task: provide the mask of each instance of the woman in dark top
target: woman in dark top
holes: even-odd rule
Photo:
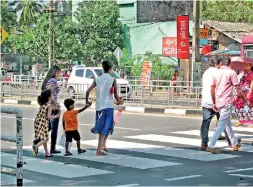
[[[52,111],[52,115],[56,115],[58,114],[60,109],[60,105],[58,101],[58,95],[60,91],[57,80],[59,78],[61,71],[61,70],[58,66],[54,65],[53,65],[48,72],[42,84],[41,90],[43,91],[46,89],[50,89],[52,94],[52,100],[50,101],[52,105],[53,109]],[[50,153],[53,154],[61,153],[61,151],[56,150],[56,146],[58,131],[59,122],[59,118],[55,118],[50,120],[51,138],[51,146]]]

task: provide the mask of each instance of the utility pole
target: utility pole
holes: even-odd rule
[[[192,71],[191,78],[192,82],[191,86],[193,86],[194,68],[195,61],[196,62],[200,62],[200,48],[199,50],[200,44],[200,39],[199,35],[200,35],[199,31],[200,23],[200,1],[198,0],[193,0],[193,19],[194,25],[193,30],[192,47]]]
[[[53,33],[54,21],[53,13],[54,11],[54,0],[50,0],[49,11],[49,63],[48,67],[50,70],[52,62],[54,62],[54,57],[53,52],[54,54],[53,49],[54,51],[53,47],[54,37],[53,38],[54,31]]]

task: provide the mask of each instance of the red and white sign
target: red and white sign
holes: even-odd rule
[[[163,37],[162,40],[162,55],[165,56],[173,57],[177,57],[177,37]]]
[[[177,16],[177,58],[180,59],[189,59],[189,16],[185,15],[183,16]]]
[[[140,80],[141,85],[149,85],[150,77],[151,79],[152,67],[152,63],[148,61],[144,61],[143,64],[142,72],[141,77],[141,82]]]

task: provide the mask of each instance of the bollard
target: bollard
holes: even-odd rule
[[[22,118],[22,114],[21,110],[17,108],[13,108],[1,107],[1,113],[11,114],[15,114],[16,116],[16,141],[14,137],[3,135],[1,135],[1,140],[7,141],[16,142],[17,152],[17,166],[16,170],[17,186],[23,186],[23,135]]]

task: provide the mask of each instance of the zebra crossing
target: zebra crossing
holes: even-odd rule
[[[36,172],[61,178],[70,179],[84,177],[104,176],[113,174],[118,171],[113,168],[118,167],[136,169],[140,171],[144,170],[167,167],[176,168],[184,165],[183,160],[190,160],[205,162],[213,162],[242,157],[242,154],[235,152],[226,152],[222,154],[213,154],[195,149],[200,146],[199,130],[188,130],[184,131],[179,131],[169,132],[168,135],[156,134],[142,134],[140,131],[139,135],[125,136],[118,140],[112,137],[108,141],[107,145],[109,149],[112,149],[107,156],[95,156],[95,149],[88,149],[86,153],[82,154],[77,154],[76,148],[72,148],[73,156],[67,157],[63,157],[64,148],[60,146],[56,147],[62,151],[61,155],[56,155],[54,159],[43,158],[41,157],[36,158],[31,155],[25,154],[23,160],[28,164],[23,166],[25,171]],[[243,142],[240,152],[245,153],[253,153],[253,145],[243,143],[245,142],[253,138],[253,132],[251,128],[239,127],[233,129],[239,133],[235,135],[242,137]],[[16,153],[11,153],[1,152],[1,166],[16,168]],[[95,148],[97,145],[97,139],[93,139],[91,140],[85,140],[81,141],[82,146],[86,148],[88,147]],[[2,175],[1,184],[4,185],[10,184],[13,180],[15,185],[15,176]],[[218,141],[216,146],[227,151],[229,149],[227,145],[226,141]],[[24,146],[23,149],[32,153],[31,146]],[[107,165],[111,167],[102,167],[94,166],[93,163]],[[30,183],[35,182],[29,178],[24,181],[24,183]],[[44,150],[39,148],[39,154],[43,156]],[[176,160],[170,159],[164,159],[164,155],[170,158],[177,158]],[[214,131],[210,131],[209,136],[213,135]],[[151,158],[147,157],[147,155],[155,155]],[[130,154],[131,152],[140,154],[134,155]],[[69,159],[71,164],[66,164]],[[85,163],[89,162],[89,165],[80,163]],[[114,151],[115,150],[120,150],[120,152]],[[64,160],[57,158],[64,158]]]

